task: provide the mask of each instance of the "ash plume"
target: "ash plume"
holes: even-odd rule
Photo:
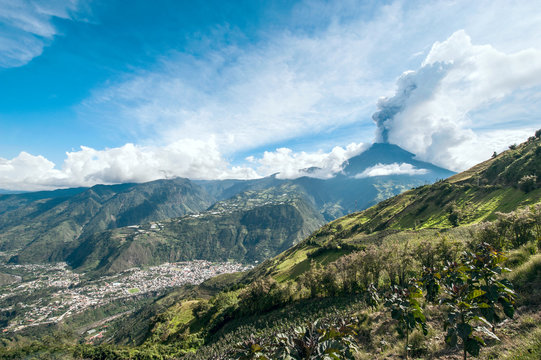
[[[401,113],[406,109],[414,106],[419,103],[429,99],[440,82],[445,76],[450,64],[437,63],[426,65],[415,71],[407,71],[403,73],[397,81],[397,88],[393,96],[380,98],[377,104],[378,111],[371,115],[377,126],[376,142],[389,143],[389,137],[393,130],[394,122],[397,115]]]

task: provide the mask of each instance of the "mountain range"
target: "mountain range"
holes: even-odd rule
[[[354,211],[363,209],[411,188],[448,177],[453,172],[415,159],[414,155],[394,145],[375,143],[367,150],[344,163],[341,172],[329,180],[306,176],[290,180],[273,176],[252,180],[192,180],[178,178],[139,184],[97,185],[92,187],[0,195],[0,250],[11,263],[37,263],[67,261],[74,267],[117,270],[135,265],[153,264],[157,262],[193,259],[259,261],[277,254],[299,241],[324,223]],[[151,222],[163,222],[158,229],[150,229]],[[378,168],[387,169],[383,172],[371,171]],[[317,173],[317,169],[311,169],[307,173]],[[406,172],[399,170],[406,165]]]

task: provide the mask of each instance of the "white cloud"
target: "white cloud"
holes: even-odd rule
[[[353,143],[344,148],[337,146],[327,153],[319,151],[310,153],[304,152],[294,153],[291,149],[285,148],[280,148],[273,152],[265,151],[262,157],[258,159],[250,156],[248,160],[257,165],[257,172],[265,176],[276,174],[277,178],[284,179],[291,179],[306,176],[326,179],[331,177],[342,170],[342,166],[346,160],[357,155],[366,149],[368,145],[361,143]]]
[[[61,169],[56,169],[55,164],[41,156],[35,156],[23,152],[13,159],[0,159],[0,188],[11,190],[34,190],[51,189],[60,187],[89,186],[97,184],[109,184],[131,182],[144,182],[162,178],[177,177],[187,177],[195,179],[253,178],[258,176],[254,170],[246,167],[230,167],[218,151],[212,138],[208,142],[186,139],[161,147],[139,146],[131,144],[127,144],[121,147],[102,150],[97,150],[82,146],[80,151],[67,152],[67,157]]]
[[[456,149],[450,148],[451,159],[454,163],[465,164],[468,168],[480,162],[490,158],[495,150],[498,154],[502,151],[507,150],[510,145],[515,144],[519,144],[529,137],[533,135],[536,129],[531,128],[529,129],[501,129],[486,131],[472,136],[462,143],[458,145]]]
[[[474,45],[465,31],[461,30],[456,32],[445,41],[435,43],[419,70],[406,72],[398,79],[396,93],[391,97],[381,99],[378,104],[379,111],[373,116],[378,125],[380,140],[385,140],[397,144],[414,153],[421,159],[453,169],[461,169],[485,159],[485,153],[492,150],[482,151],[492,143],[491,137],[487,136],[499,121],[509,121],[509,119],[486,119],[471,117],[472,112],[501,102],[517,91],[541,86],[541,49],[528,49],[509,54],[504,53],[489,45]],[[521,129],[509,129],[522,135],[533,127],[520,124]],[[482,150],[467,154],[467,148],[476,143]],[[496,133],[504,137],[504,133]]]
[[[214,135],[221,150],[228,153],[271,144],[301,136],[323,132],[341,125],[354,123],[364,114],[368,114],[375,95],[385,89],[377,82],[371,82],[362,52],[366,49],[367,40],[355,33],[343,36],[331,32],[314,38],[300,37],[290,34],[280,35],[258,48],[243,48],[229,47],[209,51],[203,59],[178,54],[160,63],[157,69],[133,76],[118,84],[99,90],[79,108],[83,116],[99,116],[117,124],[121,129],[130,128],[134,135],[145,141],[151,138],[167,143],[181,137],[201,139]]]
[[[0,188],[11,190],[31,190],[46,189],[50,187],[54,188],[59,187],[64,177],[62,173],[54,168],[54,163],[41,156],[34,156],[25,152],[21,152],[18,156],[10,160],[0,158]]]
[[[537,106],[526,112],[513,101],[504,111],[490,112],[523,90],[524,103],[540,103],[531,97],[539,92],[539,35],[541,31],[541,15],[535,2],[481,1],[397,1],[372,8],[356,1],[310,1],[296,5],[289,28],[257,29],[262,35],[258,42],[238,45],[230,28],[223,28],[229,37],[227,43],[197,33],[197,48],[179,52],[171,51],[151,68],[134,70],[97,88],[77,109],[83,119],[102,124],[120,135],[129,132],[139,145],[126,145],[116,149],[96,150],[86,147],[70,153],[60,169],[44,158],[22,153],[15,159],[1,161],[0,187],[16,189],[84,185],[100,182],[145,181],[166,176],[185,176],[193,178],[247,178],[279,172],[286,178],[303,176],[301,169],[316,167],[323,169],[311,175],[326,177],[335,172],[349,148],[328,152],[293,152],[286,141],[301,137],[336,144],[327,134],[347,128],[348,141],[371,141],[365,137],[353,138],[353,124],[359,124],[359,135],[372,125],[370,115],[374,112],[379,94],[393,98],[392,85],[403,69],[419,67],[420,56],[427,56],[417,71],[405,73],[398,83],[398,93],[410,87],[409,96],[386,101],[399,108],[388,139],[415,153],[421,158],[455,170],[460,170],[515,142],[537,125],[541,109]],[[38,1],[15,2],[0,0],[0,20],[10,32],[0,33],[0,66],[19,66],[38,55],[57,33],[53,25],[53,17],[70,18],[78,5],[75,1],[59,1],[45,10]],[[240,152],[276,144],[285,147],[252,159],[255,170],[247,167],[231,167],[227,161]]]
[[[363,144],[351,144],[344,148],[336,147],[329,152],[297,153],[285,148],[278,149],[274,152],[267,152],[260,158],[248,157],[249,166],[231,166],[220,153],[213,138],[206,142],[190,139],[180,140],[163,147],[145,146],[127,144],[122,147],[98,150],[82,146],[81,150],[69,152],[60,170],[53,163],[42,156],[36,156],[23,152],[16,157],[10,160],[0,158],[0,188],[10,190],[47,190],[62,187],[91,186],[97,184],[110,184],[132,182],[143,182],[172,177],[186,177],[192,179],[252,179],[279,173],[278,178],[288,179],[306,176],[328,178],[341,170],[341,166],[347,159],[360,153],[367,147]],[[317,166],[315,171],[306,170]]]
[[[22,0],[18,1],[6,0],[0,0],[0,67],[7,68],[21,66],[27,63],[37,56],[41,55],[44,47],[49,44],[53,37],[57,34],[57,30],[52,22],[54,17],[58,18],[69,19],[77,9],[77,0],[40,1],[30,0]]]
[[[420,175],[425,174],[429,171],[425,169],[419,169],[411,164],[407,163],[402,163],[382,164],[380,163],[366,169],[361,173],[355,175],[354,177],[358,179],[361,178],[381,176],[398,175]]]

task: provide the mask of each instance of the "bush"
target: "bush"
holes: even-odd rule
[[[537,185],[537,176],[535,175],[528,175],[524,176],[519,180],[518,185],[519,189],[527,193],[535,189]]]

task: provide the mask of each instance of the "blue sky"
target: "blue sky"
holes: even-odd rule
[[[318,165],[326,176],[332,176],[346,159],[361,152],[384,133],[387,140],[417,154],[419,158],[455,170],[462,170],[515,142],[524,141],[541,123],[541,15],[538,2],[476,1],[260,1],[85,1],[81,0],[27,1],[0,0],[0,189],[31,190],[132,181],[144,181],[173,176],[196,178],[253,178],[279,172],[285,177],[301,176],[300,169]],[[383,114],[378,128],[372,118],[373,113]]]

